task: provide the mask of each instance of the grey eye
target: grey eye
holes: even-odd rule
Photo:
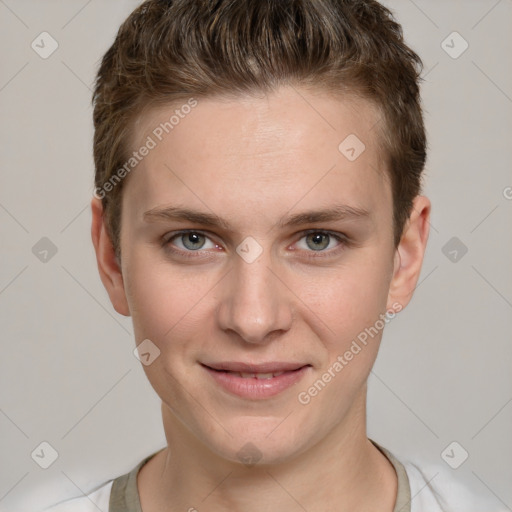
[[[318,233],[311,233],[306,236],[306,240],[307,246],[311,249],[315,251],[322,250],[329,246],[330,238],[330,234],[322,233]]]
[[[196,250],[200,249],[204,246],[206,237],[199,233],[194,232],[190,232],[184,234],[179,237],[182,242],[184,247],[190,250]]]

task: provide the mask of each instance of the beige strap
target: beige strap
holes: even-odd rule
[[[370,440],[388,459],[393,466],[397,474],[398,486],[396,502],[393,512],[411,512],[411,494],[409,478],[403,464],[394,457],[392,453],[372,440]]]
[[[137,485],[137,475],[142,466],[161,450],[159,450],[144,459],[128,473],[117,478],[113,482],[109,503],[109,512],[142,512]]]

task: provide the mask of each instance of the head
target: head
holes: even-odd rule
[[[124,22],[101,64],[94,93],[94,153],[96,169],[92,232],[101,276],[117,312],[132,316],[137,345],[148,339],[158,357],[143,369],[162,400],[167,423],[226,459],[235,460],[247,442],[257,447],[263,462],[271,463],[299,455],[345,423],[347,429],[362,421],[367,378],[376,357],[384,325],[410,301],[420,270],[428,232],[429,201],[419,195],[427,150],[419,93],[420,58],[403,42],[401,29],[388,10],[376,2],[355,0],[149,1],[144,3]],[[264,363],[292,363],[303,368],[293,384],[271,397],[241,397],[216,384],[215,367],[227,362]]]

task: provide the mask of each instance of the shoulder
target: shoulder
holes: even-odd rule
[[[404,460],[403,464],[409,479],[411,494],[411,512],[458,512],[462,509],[466,512],[505,512],[506,508],[490,492],[485,494],[477,493],[472,490],[453,474],[451,470],[440,465],[416,461]]]
[[[44,510],[43,512],[98,512],[98,510],[105,511],[105,512],[109,510],[109,502],[113,481],[109,481],[97,489],[84,496],[71,499],[52,506]]]
[[[147,456],[128,472],[108,481],[85,495],[56,504],[42,511],[43,512],[96,512],[100,511],[105,512],[109,512],[111,501],[114,508],[125,511],[132,510],[140,510],[140,504],[137,508],[139,501],[137,485],[137,475],[141,467],[164,448],[162,448],[157,451]],[[129,507],[135,504],[135,509]]]

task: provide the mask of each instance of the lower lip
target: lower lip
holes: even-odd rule
[[[285,372],[282,374],[268,379],[244,378],[232,373],[214,370],[206,366],[202,365],[203,367],[221,387],[230,393],[243,398],[252,399],[262,399],[275,396],[299,382],[310,368],[309,366],[305,366],[299,369]]]

